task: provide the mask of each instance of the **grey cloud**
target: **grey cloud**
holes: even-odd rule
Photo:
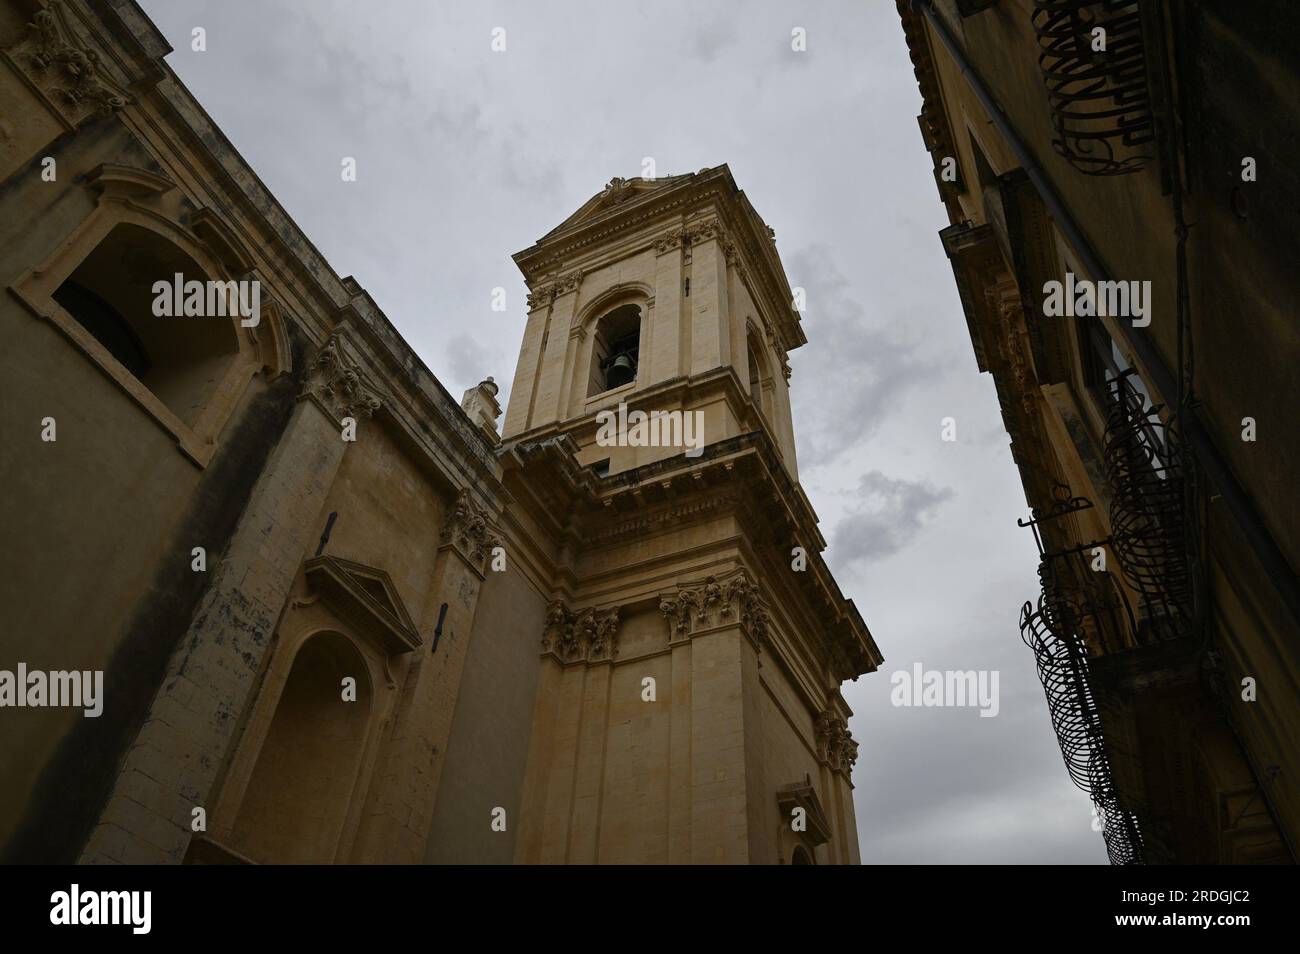
[[[858,561],[869,562],[894,554],[907,545],[938,507],[954,495],[950,488],[936,488],[926,483],[890,478],[876,469],[862,476],[855,495],[864,504],[852,511],[836,526],[827,558],[836,566],[846,567]]]
[[[719,53],[734,42],[734,26],[724,20],[715,20],[703,24],[692,31],[688,49],[695,57],[706,63],[713,63],[718,57]]]
[[[867,302],[834,263],[829,248],[813,245],[790,256],[787,268],[792,285],[806,289],[808,310],[802,319],[808,338],[818,344],[816,369],[800,368],[800,351],[792,355],[795,420],[800,430],[802,463],[814,467],[828,464],[876,433],[884,417],[899,408],[904,392],[937,375],[944,365],[924,351],[918,342],[904,337],[905,320],[899,311],[869,314]]]
[[[459,396],[460,392],[477,384],[491,373],[495,361],[491,350],[475,339],[466,335],[457,335],[447,342],[446,348],[445,363],[450,369],[449,379],[444,382],[453,395]]]

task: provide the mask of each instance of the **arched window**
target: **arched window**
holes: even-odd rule
[[[184,423],[193,426],[240,348],[233,320],[234,307],[225,306],[225,314],[207,314],[209,277],[191,257],[155,231],[125,222],[114,227],[54,292],[53,299],[122,365]],[[155,315],[155,282],[164,281],[173,287],[178,274],[182,283],[193,281],[204,283],[204,316]]]
[[[751,399],[759,410],[770,416],[770,399],[766,393],[769,377],[767,369],[768,365],[760,338],[751,325],[747,333],[748,371],[748,389]]]
[[[372,693],[365,660],[351,641],[338,633],[326,632],[311,637],[298,651],[278,701],[234,825],[232,841],[236,850],[259,862],[315,864],[335,862],[360,766],[368,731]],[[356,701],[343,698],[343,679],[355,679]]]
[[[595,328],[588,391],[590,396],[630,383],[637,378],[642,313],[641,306],[630,302],[613,309],[598,319]]]

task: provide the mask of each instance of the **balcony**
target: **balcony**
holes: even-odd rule
[[[1095,547],[1104,546],[1110,541],[1091,541],[1082,545],[1050,549],[1047,540],[1063,536],[1061,527],[1081,511],[1092,509],[1091,501],[1071,495],[1067,488],[1060,488],[1055,504],[1045,510],[1035,510],[1030,520],[1017,522],[1032,529],[1041,557],[1039,568],[1041,592],[1036,604],[1026,601],[1020,612],[1021,637],[1035,655],[1037,671],[1044,688],[1051,719],[1070,778],[1094,800],[1111,864],[1141,864],[1144,860],[1142,831],[1136,814],[1125,806],[1106,745],[1100,708],[1095,697],[1089,675],[1089,657],[1121,652],[1129,646],[1136,625],[1127,601],[1108,573],[1094,571],[1089,556]]]
[[[1148,69],[1139,3],[1132,0],[1035,0],[1032,22],[1040,44],[1039,63],[1047,89],[1055,132],[1054,149],[1081,173],[1097,176],[1130,174],[1143,168],[1154,155],[1156,134],[1148,82]]]

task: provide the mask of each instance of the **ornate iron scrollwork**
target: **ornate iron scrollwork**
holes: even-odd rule
[[[1039,63],[1046,84],[1057,137],[1052,146],[1078,170],[1088,175],[1118,175],[1139,171],[1153,155],[1143,148],[1155,140],[1139,7],[1135,0],[1036,0],[1032,20],[1040,45]]]
[[[1128,369],[1110,382],[1112,401],[1104,438],[1106,475],[1111,494],[1110,516],[1113,547],[1125,579],[1141,595],[1147,629],[1159,629],[1162,636],[1183,635],[1191,612],[1191,580],[1185,535],[1185,490],[1178,444],[1158,415],[1161,408],[1149,406],[1133,371]]]
[[[1132,615],[1121,591],[1110,583],[1109,576],[1092,572],[1083,554],[1110,541],[1095,541],[1073,548],[1051,551],[1045,547],[1040,525],[1092,507],[1091,502],[1062,488],[1055,505],[1018,524],[1032,528],[1041,557],[1039,572],[1042,592],[1036,604],[1026,601],[1019,616],[1022,639],[1035,655],[1036,667],[1045,692],[1049,713],[1068,773],[1075,784],[1088,793],[1095,804],[1111,864],[1143,864],[1143,841],[1137,816],[1123,806],[1106,750],[1101,716],[1089,682],[1089,641],[1101,652],[1121,650],[1126,627],[1132,627]]]

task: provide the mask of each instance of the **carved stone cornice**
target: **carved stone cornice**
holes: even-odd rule
[[[98,51],[84,43],[72,27],[60,0],[50,0],[48,5],[34,14],[27,37],[4,53],[5,57],[52,106],[70,130],[94,114],[109,114],[133,102],[126,90],[110,77]]]
[[[857,758],[858,745],[851,736],[846,721],[831,710],[825,710],[817,717],[815,725],[818,756],[820,761],[834,771],[850,774]]]
[[[502,544],[488,520],[486,513],[477,506],[468,490],[461,489],[440,532],[440,539],[444,545],[451,545],[472,566],[480,572],[493,549]]]
[[[312,399],[339,422],[349,417],[354,419],[367,418],[383,406],[382,402],[367,384],[359,368],[344,352],[340,332],[334,332],[318,350],[307,371],[307,377],[301,397]]]
[[[662,255],[681,247],[685,233],[685,229],[677,228],[656,239],[653,244],[655,250],[657,254]]]
[[[731,239],[721,221],[715,217],[701,222],[689,224],[672,230],[656,239],[653,244],[656,252],[661,255],[686,245],[693,245],[713,239],[718,240],[729,264],[735,262],[738,255],[736,243]]]
[[[591,607],[575,610],[571,609],[561,600],[555,600],[548,608],[541,647],[543,655],[552,655],[563,663],[587,662],[585,663],[612,662],[618,654],[617,642],[620,618],[618,607],[601,611]]]
[[[1007,279],[987,288],[985,293],[997,324],[995,332],[998,351],[1000,356],[1009,368],[1022,411],[1026,415],[1033,415],[1039,388],[1028,354],[1022,343],[1020,330],[1022,326],[1023,305],[1017,286],[1013,280]]]
[[[770,622],[770,616],[758,589],[745,570],[741,569],[721,580],[711,575],[700,583],[679,585],[675,592],[661,594],[659,608],[669,626],[669,642],[728,624],[739,624],[759,649],[765,643]]]
[[[580,287],[583,277],[582,273],[575,271],[536,286],[530,291],[527,297],[527,303],[530,311],[548,305],[556,299],[567,293],[575,291]]]

